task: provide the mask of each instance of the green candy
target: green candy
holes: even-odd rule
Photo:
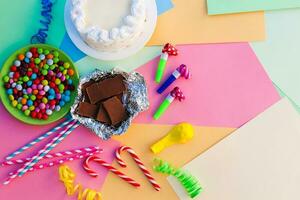
[[[50,70],[54,70],[56,66],[55,65],[51,65],[50,68]]]
[[[35,95],[31,95],[30,98],[33,102],[34,101],[36,100],[36,96]]]
[[[29,96],[28,95],[24,95],[23,96],[25,99],[29,99]]]
[[[37,51],[40,55],[41,54],[43,53],[43,49],[42,48],[38,48]]]
[[[30,80],[28,76],[24,76],[23,79],[24,82],[28,82]]]
[[[59,84],[58,87],[59,90],[62,91],[63,91],[65,87],[64,86],[63,84]]]
[[[31,115],[30,114],[30,109],[29,111],[28,109],[24,111],[24,114],[27,116]]]
[[[47,64],[46,64],[42,67],[47,70],[49,69],[49,65]]]
[[[39,64],[41,62],[40,58],[35,58],[34,60],[35,64]]]
[[[58,63],[59,62],[59,58],[55,57],[54,56],[53,61],[54,63]]]
[[[59,55],[60,54],[56,51],[53,52],[54,57],[58,57]]]
[[[69,75],[65,75],[65,78],[68,79],[71,77]]]
[[[63,66],[64,66],[64,68],[68,69],[70,66],[71,65],[67,62],[65,62]]]
[[[9,75],[8,77],[7,75],[3,77],[3,80],[5,83],[9,82]]]
[[[48,74],[48,71],[44,69],[40,72],[44,75],[44,76]]]
[[[45,49],[44,52],[45,55],[47,55],[51,52],[47,49]]]
[[[60,66],[59,69],[62,73],[64,70],[65,70],[63,66]]]
[[[17,107],[17,109],[21,110],[22,108],[22,104],[18,103],[16,107]]]

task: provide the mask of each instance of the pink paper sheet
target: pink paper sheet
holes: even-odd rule
[[[8,173],[18,168],[15,166],[13,167],[0,167],[0,200],[9,199],[51,200],[78,199],[76,198],[71,198],[67,196],[62,182],[59,181],[58,171],[58,167],[54,167],[27,174],[23,177],[12,182],[6,186],[2,185],[2,183],[7,177]],[[48,126],[32,126],[23,124],[10,116],[1,103],[0,104],[0,160],[2,161],[6,155],[25,144],[46,131],[55,126],[55,123]],[[60,144],[52,151],[55,152],[88,146],[97,145],[105,150],[101,155],[107,162],[112,162],[114,156],[113,151],[119,146],[119,142],[112,140],[108,142],[103,141],[86,128],[82,126],[80,126]],[[83,160],[66,163],[77,173],[76,182],[82,183],[83,187],[89,187],[100,190],[108,171],[96,164],[92,164],[99,173],[99,178],[92,178],[82,169],[81,164]],[[25,155],[33,154],[29,152],[26,152]],[[24,157],[23,153],[22,155],[18,157]]]
[[[239,127],[251,119],[271,105],[281,99],[272,84],[272,83],[250,47],[247,43],[238,43],[234,44],[194,45],[188,45],[178,46],[179,54],[177,57],[170,57],[167,64],[167,69],[164,77],[165,79],[182,63],[186,64],[192,73],[192,77],[189,81],[182,78],[174,83],[161,95],[155,92],[158,86],[154,81],[155,72],[159,58],[154,59],[137,70],[139,72],[144,75],[147,82],[150,101],[150,109],[139,116],[135,121],[137,123],[148,123],[173,124],[184,121],[187,121],[194,124],[207,126],[230,127],[234,128]],[[178,85],[183,91],[186,97],[185,102],[173,102],[165,114],[160,119],[156,121],[151,118],[153,114],[160,103],[171,89]]]

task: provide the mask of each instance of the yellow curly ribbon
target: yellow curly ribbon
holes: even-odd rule
[[[66,189],[67,193],[69,196],[74,195],[77,191],[78,195],[78,200],[101,200],[101,193],[96,191],[89,188],[83,189],[82,185],[80,184],[74,184],[74,181],[76,176],[74,172],[66,165],[61,165],[59,168],[59,173],[60,181],[62,181],[63,182]]]

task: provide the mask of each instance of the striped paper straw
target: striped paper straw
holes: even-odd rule
[[[48,137],[60,129],[64,127],[70,123],[71,123],[72,119],[70,119],[66,121],[55,127],[49,131],[43,134],[37,138],[25,145],[9,155],[4,159],[9,160],[15,157],[19,154],[20,154],[31,147],[38,143],[44,139]]]
[[[73,120],[69,125],[65,127],[63,131],[59,132],[59,134],[49,143],[41,150],[40,150],[38,154],[34,156],[32,160],[24,164],[25,165],[21,168],[14,174],[7,179],[3,184],[6,185],[8,184],[14,179],[18,176],[20,177],[22,176],[32,167],[47,154],[66,137],[76,128],[81,124],[76,120]]]
[[[63,158],[50,162],[37,165],[34,166],[27,171],[29,172],[34,172],[34,171],[43,169],[48,168],[65,163],[66,162],[72,161],[84,158],[90,156],[92,156],[101,152],[100,150],[97,150],[93,152],[90,152],[82,154],[73,155],[69,157]],[[8,174],[13,176],[14,172],[12,172]]]
[[[42,159],[50,159],[60,157],[65,157],[75,155],[80,155],[88,153],[93,153],[97,151],[101,152],[104,151],[97,146],[89,146],[91,147],[87,147],[78,149],[64,151],[50,154],[44,155],[46,156]],[[12,160],[8,160],[1,163],[0,166],[7,166],[19,164],[25,163],[33,159],[30,157],[27,158],[24,158]]]

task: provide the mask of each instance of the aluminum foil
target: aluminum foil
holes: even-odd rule
[[[126,132],[132,121],[139,113],[148,109],[149,107],[149,102],[147,92],[146,84],[143,76],[136,72],[127,73],[116,69],[109,71],[104,71],[97,69],[90,74],[86,76],[81,78],[78,88],[78,95],[76,98],[74,103],[71,108],[71,114],[73,118],[78,120],[82,124],[93,131],[98,136],[104,140],[109,139],[113,135],[120,135]],[[110,126],[106,124],[101,123],[97,120],[80,116],[75,112],[80,102],[84,101],[84,96],[82,93],[82,85],[92,79],[96,81],[103,80],[117,74],[120,74],[124,76],[127,90],[124,92],[122,101],[128,113],[128,118],[124,121],[117,127]]]

